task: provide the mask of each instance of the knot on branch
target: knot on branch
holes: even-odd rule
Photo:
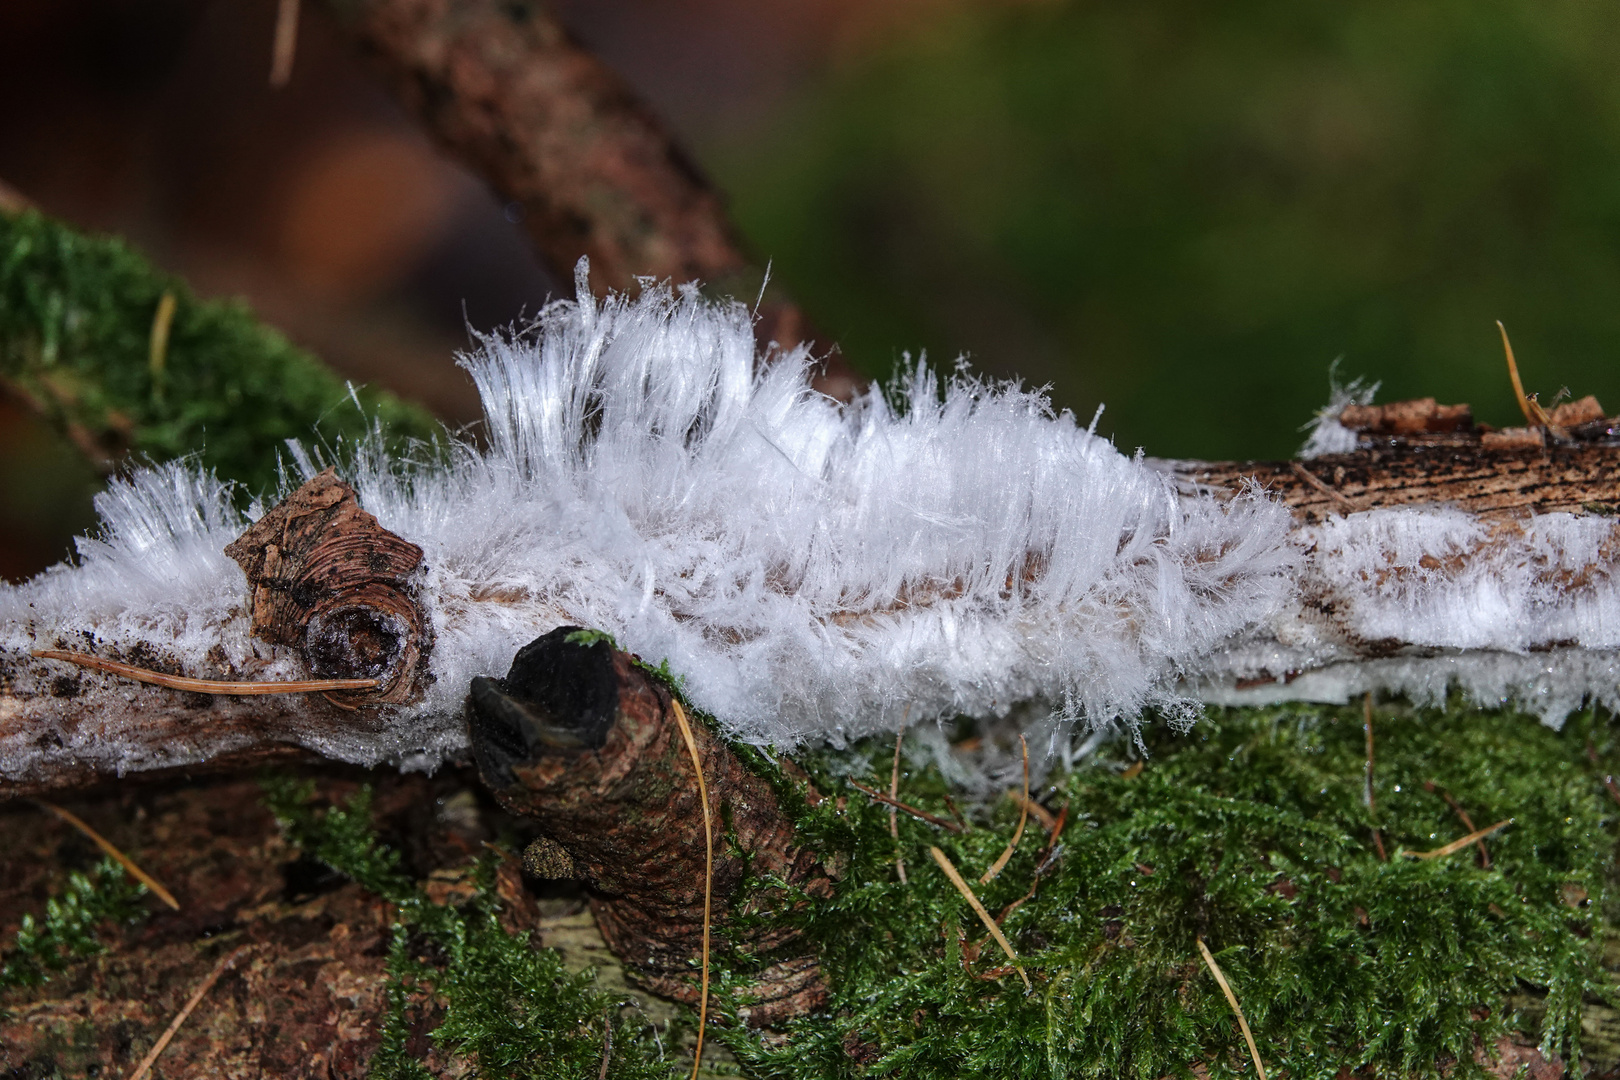
[[[252,590],[252,628],[255,636],[267,642],[298,648],[311,675],[320,678],[376,678],[380,684],[371,690],[329,692],[334,703],[350,706],[404,703],[419,696],[424,657],[430,648],[427,623],[417,601],[414,579],[423,559],[422,549],[385,529],[359,505],[354,491],[329,468],[301,486],[228,546],[224,552],[241,566]]]

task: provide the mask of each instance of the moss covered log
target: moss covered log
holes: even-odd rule
[[[0,381],[68,435],[100,468],[111,469],[128,453],[159,461],[196,453],[204,465],[261,493],[277,480],[278,455],[289,436],[335,444],[360,437],[376,422],[393,439],[433,439],[442,429],[424,410],[381,391],[351,387],[316,359],[255,319],[243,302],[199,301],[181,280],[161,272],[119,239],[87,235],[30,210],[0,217]]]

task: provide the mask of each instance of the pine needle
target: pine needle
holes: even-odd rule
[[[1029,815],[1029,760],[1027,742],[1022,734],[1020,734],[1023,757],[1023,795],[1019,802],[1021,809],[1020,819],[1014,835],[1001,855],[979,880],[980,885],[987,884],[999,875],[1014,854],[1025,828]]]
[[[210,680],[171,675],[113,661],[87,654],[55,650],[33,650],[32,657],[61,661],[146,683],[173,689],[205,694],[241,696],[371,689],[379,685],[378,679],[337,679],[276,682]]]
[[[711,814],[702,765],[691,728],[680,702],[671,697],[674,714],[692,760],[697,779],[705,826],[706,859],[700,1000],[700,1008],[692,1076],[693,1080],[698,1076],[705,1033],[710,973],[710,950],[713,861],[713,836]]]
[[[1529,427],[1546,427],[1551,420],[1539,403],[1525,393],[1517,367],[1515,357],[1503,323],[1497,319],[1497,325],[1501,334],[1507,365],[1516,399]]]
[[[904,860],[898,849],[899,840],[897,819],[898,811],[896,805],[891,805],[889,811],[889,825],[891,836],[896,842],[896,854],[895,861],[898,879],[902,885],[908,884]],[[893,758],[889,795],[891,800],[897,801],[900,759],[903,736],[903,732],[897,732]]]
[[[932,844],[929,849],[932,856],[951,882],[964,897],[1011,961],[1028,991],[1033,990],[1030,981],[1009,941],[943,851]]]
[[[228,968],[234,965],[241,955],[249,949],[251,945],[243,945],[222,959],[202,982],[127,1080],[143,1080],[176,1033],[204,997]]]
[[[166,360],[171,329],[177,305],[175,293],[171,290],[163,293],[158,303],[150,331],[149,348],[149,369],[153,382],[154,394],[161,399],[166,373]]]
[[[300,0],[279,0],[273,43],[272,67],[269,78],[269,86],[275,90],[286,86],[290,80],[294,62],[298,32]]]
[[[1238,1021],[1239,1025],[1256,1068],[1259,1080],[1266,1080],[1267,1075],[1245,1016],[1233,992],[1203,938],[1199,936],[1197,944],[1203,959],[1223,992]]]
[[[157,897],[174,910],[179,910],[180,906],[174,896],[160,883],[137,865],[125,854],[80,818],[65,809],[43,800],[36,800],[37,805],[50,812],[79,831],[94,843],[107,855],[115,860],[133,877],[144,885]]]
[[[1404,857],[1418,859],[1432,859],[1444,857],[1463,849],[1511,824],[1512,819],[1504,819],[1491,826],[1478,830],[1447,844],[1440,848],[1425,852],[1417,852],[1402,850],[1399,854]]]

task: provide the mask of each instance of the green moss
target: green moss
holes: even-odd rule
[[[425,411],[382,392],[350,386],[308,354],[256,320],[241,302],[198,301],[180,279],[160,273],[118,239],[85,235],[33,212],[0,216],[0,376],[44,409],[53,423],[112,458],[125,449],[158,461],[198,453],[203,464],[259,493],[276,482],[279,454],[287,437],[352,443],[377,423],[392,440],[433,439],[442,429]],[[167,292],[177,301],[161,365],[152,364],[151,335],[160,300]]]
[[[1534,1000],[1544,1050],[1578,1057],[1582,1002],[1614,1001],[1616,984],[1602,966],[1617,816],[1596,765],[1620,755],[1620,740],[1607,717],[1579,716],[1560,734],[1513,713],[1381,711],[1377,721],[1376,821],[1391,859],[1379,859],[1363,794],[1364,741],[1359,708],[1293,706],[1211,712],[1190,737],[1151,727],[1145,768],[1133,773],[1126,760],[1102,761],[1057,778],[1036,795],[1068,822],[1054,852],[1033,822],[1003,874],[975,891],[994,914],[1039,888],[1002,923],[1034,985],[1028,994],[974,914],[927,854],[937,844],[971,882],[1000,854],[1017,821],[1012,801],[968,809],[976,828],[957,835],[901,814],[899,848],[889,834],[887,810],[844,784],[852,769],[887,778],[890,744],[804,759],[827,798],[815,806],[761,753],[735,747],[773,786],[807,842],[843,866],[836,894],[760,916],[796,924],[819,946],[833,998],[824,1012],[793,1022],[786,1042],[769,1042],[733,1024],[715,1031],[750,1076],[802,1080],[860,1076],[1184,1077],[1201,1061],[1215,1078],[1249,1072],[1236,1021],[1196,950],[1203,937],[1238,995],[1268,1067],[1292,1077],[1334,1077],[1347,1067],[1380,1076],[1480,1075],[1475,1049],[1530,1023],[1505,1006],[1509,998]],[[429,904],[372,837],[364,802],[313,815],[289,787],[271,799],[296,843],[400,906],[392,960],[394,1012],[377,1073],[415,1076],[405,1037],[427,990],[447,1007],[434,1039],[475,1059],[484,1075],[585,1075],[599,1063],[603,1022],[616,1023],[620,1002],[565,971],[554,954],[499,929],[487,862],[479,898],[460,910]],[[720,940],[715,951],[713,1015],[735,1015],[738,989],[771,957],[740,955]],[[1488,840],[1491,868],[1480,866],[1473,847],[1433,861],[1402,858],[1399,851],[1430,851],[1466,833],[1444,790],[1479,824],[1513,821]],[[667,1073],[645,1029],[615,1026],[626,1076]],[[933,768],[906,776],[902,799],[943,816],[947,784]],[[907,861],[909,884],[896,880],[895,854]]]
[[[75,960],[98,953],[104,948],[96,932],[104,923],[126,923],[145,914],[139,899],[147,892],[146,887],[130,878],[116,861],[105,857],[89,875],[74,871],[69,874],[66,889],[58,896],[47,900],[43,919],[30,914],[23,915],[14,945],[0,964],[0,991],[40,985]]]
[[[612,1047],[606,1076],[623,1080],[670,1076],[670,1068],[654,1035],[635,1014],[624,1015],[628,1000],[596,989],[593,972],[569,973],[556,950],[533,947],[527,934],[511,935],[501,926],[494,884],[497,855],[482,860],[475,869],[476,896],[462,907],[435,904],[400,870],[398,854],[378,843],[371,825],[368,788],[346,806],[316,810],[310,804],[314,785],[289,779],[265,780],[266,801],[292,843],[394,904],[398,913],[388,959],[390,1011],[381,1046],[369,1066],[372,1076],[413,1080],[428,1074],[410,1051],[408,1037],[421,1010],[432,1001],[444,1010],[431,1038],[444,1050],[474,1060],[479,1075],[494,1077],[598,1077],[609,1027]]]
[[[1191,736],[1153,735],[1146,769],[1129,779],[1117,763],[1058,778],[1043,798],[1049,807],[1068,806],[1068,826],[1035,896],[1003,922],[1035,987],[1027,996],[1015,973],[984,977],[1006,960],[927,854],[937,844],[972,881],[1004,847],[1018,816],[1010,800],[984,811],[982,827],[957,836],[902,814],[900,847],[911,881],[898,883],[886,810],[850,789],[845,810],[829,800],[799,813],[811,841],[851,860],[835,897],[794,916],[820,945],[834,995],[827,1014],[796,1022],[788,1045],[774,1049],[734,1029],[725,1038],[754,1075],[802,1079],[859,1075],[1089,1077],[1186,1075],[1201,1060],[1217,1078],[1248,1070],[1236,1022],[1196,950],[1205,938],[1242,1003],[1267,1065],[1292,1077],[1334,1077],[1343,1068],[1370,1067],[1377,1075],[1475,1075],[1474,1047],[1513,1027],[1503,999],[1524,984],[1546,989],[1545,1049],[1577,1054],[1582,996],[1613,997],[1614,985],[1598,964],[1616,815],[1584,753],[1588,736],[1607,749],[1610,729],[1589,716],[1556,734],[1521,716],[1458,711],[1379,718],[1376,792],[1380,826],[1388,849],[1431,850],[1466,832],[1430,780],[1484,824],[1511,817],[1514,823],[1490,839],[1491,870],[1476,866],[1472,849],[1438,860],[1378,859],[1362,794],[1364,746],[1359,710],[1302,706],[1212,713]],[[1034,881],[1045,843],[1032,828],[1003,874],[976,891],[993,914],[1019,899]],[[907,779],[903,799],[943,814],[944,784],[932,773]],[[810,763],[826,792],[846,793],[826,760]],[[866,748],[873,777],[888,773],[888,746]]]

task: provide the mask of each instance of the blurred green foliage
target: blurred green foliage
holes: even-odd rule
[[[85,234],[30,210],[18,215],[0,214],[0,379],[85,449],[116,464],[126,451],[153,462],[194,454],[203,465],[259,494],[273,489],[285,440],[292,438],[334,445],[363,438],[376,426],[395,445],[436,438],[443,430],[426,411],[382,391],[352,387],[315,359],[257,320],[241,302],[198,301],[180,279],[162,273],[118,239]],[[153,327],[164,295],[173,297],[166,347],[153,350]]]
[[[1546,400],[1562,386],[1620,405],[1620,7],[1567,0],[1411,0],[1405,4],[1337,5],[1257,0],[1218,5],[1151,0],[1134,4],[1068,3],[986,6],[940,17],[920,35],[848,65],[761,140],[709,156],[752,243],[859,367],[885,375],[906,348],[946,362],[968,349],[980,369],[1052,384],[1055,400],[1087,420],[1099,400],[1110,407],[1101,427],[1127,449],[1194,457],[1289,455],[1302,441],[1295,429],[1326,401],[1329,363],[1343,356],[1342,373],[1384,380],[1382,399],[1428,395],[1472,403],[1483,420],[1515,419],[1493,320],[1511,330],[1528,386]]]

